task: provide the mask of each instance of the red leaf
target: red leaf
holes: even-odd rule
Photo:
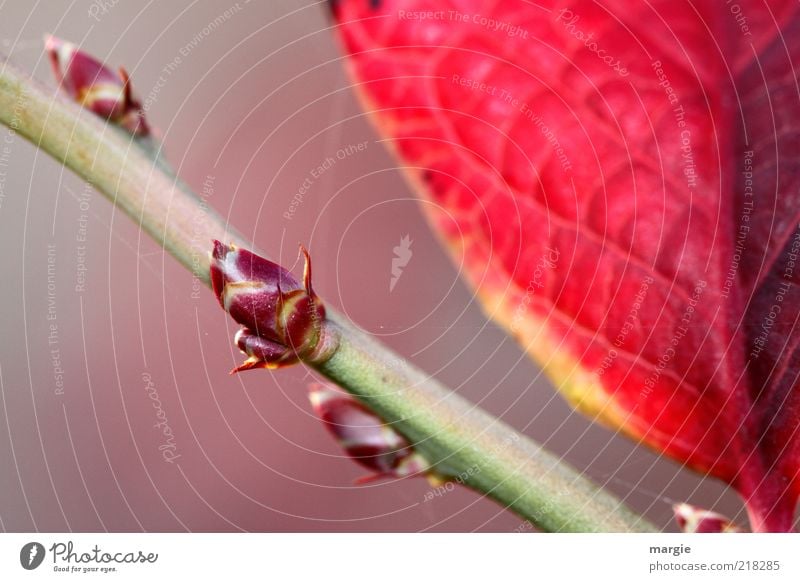
[[[799,90],[793,64],[800,56],[800,20],[796,2],[744,0],[733,3],[675,0],[633,3],[622,0],[557,2],[450,0],[340,0],[332,4],[352,72],[378,126],[410,169],[409,178],[437,205],[425,205],[430,219],[455,254],[464,257],[468,275],[490,315],[505,324],[548,372],[563,394],[579,409],[694,468],[728,481],[745,499],[754,531],[790,530],[800,487],[799,417],[800,334],[795,331],[800,313],[800,243]]]

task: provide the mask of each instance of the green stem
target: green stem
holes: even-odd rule
[[[347,322],[343,317],[329,309],[328,332],[338,335],[339,347],[327,361],[312,365],[321,373],[360,398],[379,415],[394,426],[443,474],[458,478],[467,485],[491,497],[540,528],[549,531],[656,531],[653,526],[624,507],[620,501],[581,476],[578,472],[528,439],[451,391]],[[110,128],[96,117],[38,84],[0,57],[0,121],[55,158],[102,192],[199,279],[209,285],[209,241],[214,238],[253,247],[157,160],[130,137]],[[198,212],[206,218],[198,227]]]
[[[348,328],[342,331],[339,347],[330,359],[316,367],[319,372],[358,396],[382,418],[391,420],[392,426],[404,435],[426,459],[436,465],[437,470],[493,498],[501,504],[546,531],[583,532],[654,531],[653,526],[628,510],[616,499],[576,472],[573,468],[504,423],[446,388],[425,373],[400,359],[370,337]]]

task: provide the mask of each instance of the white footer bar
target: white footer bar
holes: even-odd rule
[[[718,580],[769,581],[800,580],[800,537],[794,534],[522,534],[102,534],[0,534],[0,580],[186,580],[189,575],[231,582],[242,580],[313,580],[321,582],[377,582],[447,580],[456,582],[514,580],[607,580],[621,581]]]

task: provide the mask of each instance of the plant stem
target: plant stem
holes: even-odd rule
[[[330,308],[327,332],[338,335],[339,347],[326,362],[314,364],[316,370],[357,396],[407,438],[441,472],[489,496],[546,531],[656,531],[653,526],[624,507],[622,503],[526,437],[474,406],[352,325]],[[136,143],[135,139],[113,128],[71,102],[42,87],[0,57],[0,121],[64,164],[109,198],[201,281],[209,284],[210,239],[218,239],[254,248],[171,172]],[[205,217],[198,227],[198,212]]]
[[[208,285],[210,264],[207,250],[212,238],[245,244],[246,240],[229,227],[219,214],[207,211],[200,199],[181,181],[172,174],[130,135],[104,122],[92,114],[25,75],[0,55],[0,120],[80,176],[105,195],[180,262]],[[207,219],[200,233],[194,219],[204,212]]]
[[[361,398],[366,405],[381,417],[392,421],[392,427],[402,433],[426,459],[436,465],[438,471],[492,497],[502,505],[547,531],[654,531],[653,526],[632,513],[617,500],[580,475],[575,470],[531,440],[443,386],[433,378],[390,353],[386,348],[367,335],[347,329],[342,331],[339,348],[330,359],[316,367],[319,372]]]

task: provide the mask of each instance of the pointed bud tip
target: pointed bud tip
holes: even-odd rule
[[[75,45],[51,35],[44,35],[45,51],[50,58],[55,78],[64,92],[84,108],[126,130],[134,136],[141,137],[150,135],[150,128],[146,122],[144,110],[140,102],[135,98],[126,72],[117,73],[93,56]]]
[[[223,295],[225,279],[223,269],[221,264],[228,252],[228,248],[218,240],[213,239],[213,249],[211,253],[210,274],[213,292],[223,309],[225,308]]]
[[[212,241],[213,245],[212,258],[216,260],[224,260],[230,250],[232,250],[232,246],[227,246],[218,240],[214,239]]]
[[[328,384],[317,382],[308,384],[308,397],[314,411],[318,416],[322,417],[324,413],[324,408],[326,404],[335,399],[340,398],[347,401],[353,400],[353,397],[338,387]]]
[[[49,58],[54,76],[56,80],[60,85],[63,81],[62,58],[62,54],[65,44],[62,40],[50,34],[45,34],[44,39],[45,52],[46,52]]]
[[[50,51],[58,51],[63,44],[63,41],[51,34],[45,34],[44,36],[45,50]]]

